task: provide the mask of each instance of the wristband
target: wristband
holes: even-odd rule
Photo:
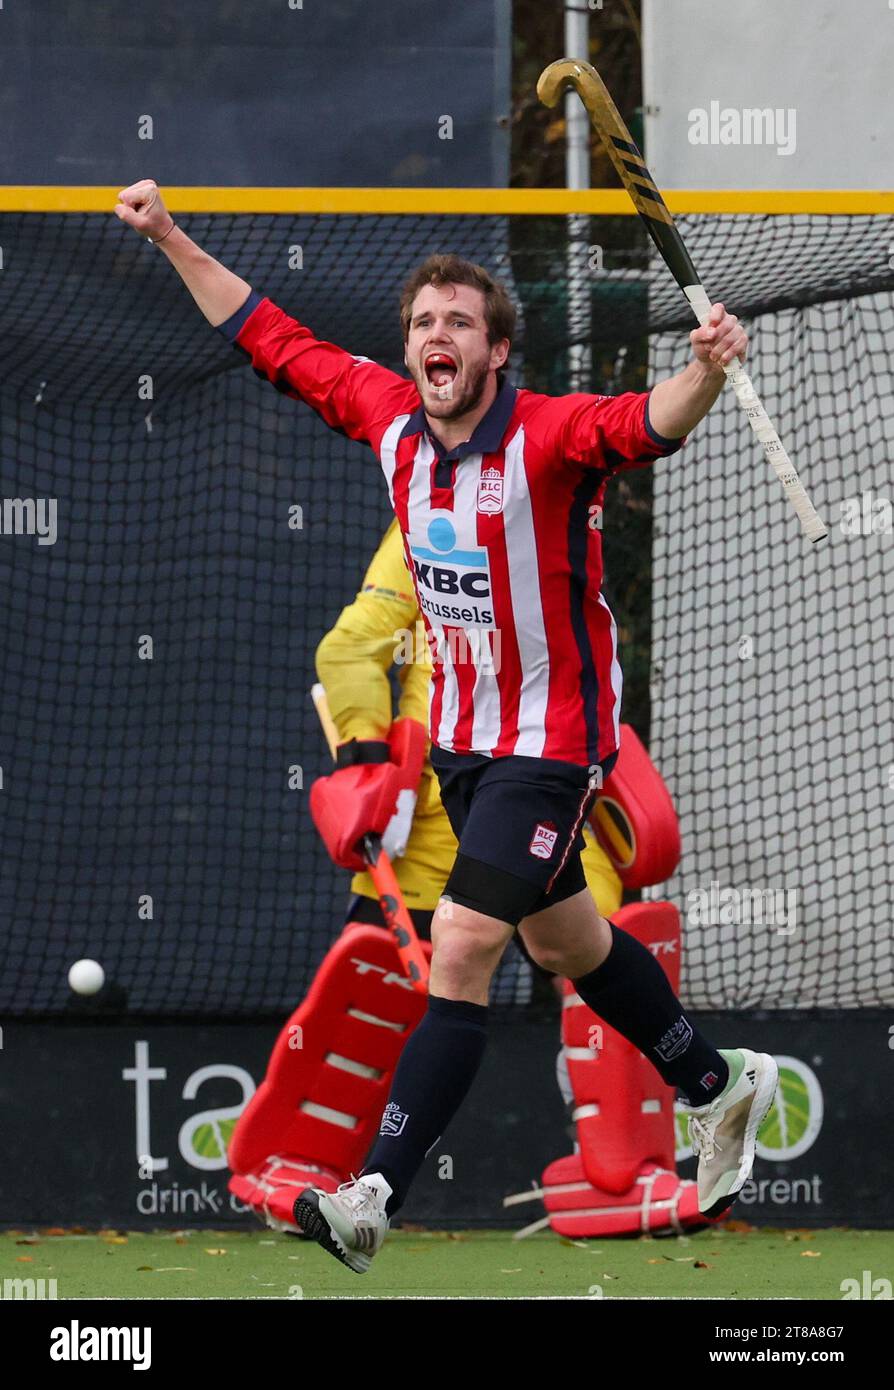
[[[174,229],[176,225],[172,217],[172,222],[171,226],[162,237],[154,241],[149,237],[150,244],[157,245],[167,238]]]
[[[336,755],[336,769],[363,764],[384,764],[391,761],[389,743],[378,740],[362,740],[352,739],[337,746]]]

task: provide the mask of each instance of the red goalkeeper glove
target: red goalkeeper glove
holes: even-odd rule
[[[425,758],[426,730],[418,721],[404,717],[393,722],[387,740],[352,740],[338,746],[335,773],[316,779],[311,789],[310,806],[312,817],[333,861],[342,867],[356,871],[365,868],[361,841],[369,833],[383,836],[384,847],[390,858],[399,857],[405,849]]]

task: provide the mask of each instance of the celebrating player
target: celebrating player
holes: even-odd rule
[[[120,193],[116,215],[161,247],[206,316],[277,388],[311,405],[328,424],[371,446],[381,462],[434,656],[430,709],[431,758],[459,849],[432,926],[430,994],[426,1014],[401,1052],[380,1130],[361,1176],[332,1194],[310,1187],[295,1201],[295,1221],[327,1250],[358,1273],[367,1270],[426,1155],[460,1107],[481,1062],[486,1041],[489,979],[516,928],[541,966],[569,978],[585,1003],[648,1057],[691,1106],[690,1132],[699,1151],[699,1206],[708,1217],[728,1209],[753,1169],[756,1133],[773,1100],[777,1076],[773,1058],[744,1049],[719,1050],[692,1024],[650,950],[599,914],[583,878],[580,829],[597,787],[618,758],[621,681],[614,621],[602,594],[601,536],[593,520],[611,474],[673,454],[710,409],[724,385],[723,365],[746,353],[747,334],[720,303],[690,336],[694,356],[684,370],[644,393],[550,397],[514,387],[504,376],[516,319],[511,299],[484,269],[454,256],[431,256],[407,281],[399,305],[410,379],[313,337],[312,333],[195,245],[168,213],[152,180],[144,180]]]
[[[368,833],[380,833],[418,934],[425,938],[458,849],[426,751],[425,721],[431,662],[397,521],[393,521],[378,548],[357,594],[318,645],[315,664],[339,738],[336,771],[315,782],[310,806],[333,861],[355,871],[344,931],[324,958],[307,997],[280,1031],[263,1081],[242,1114],[229,1144],[231,1190],[273,1226],[294,1230],[293,1202],[309,1184],[332,1192],[362,1163],[379,1123],[393,1070],[382,1064],[381,1032],[392,1020],[396,987],[404,983],[396,951],[383,931],[384,919],[371,876],[359,864],[355,843]],[[693,1186],[675,1174],[673,1100],[643,1056],[606,1038],[606,1030],[570,989],[561,1018],[566,1045],[559,1053],[559,1082],[577,1125],[577,1153],[556,1160],[544,1174],[542,1194],[559,1233],[606,1236],[702,1226]],[[631,827],[615,846],[625,880],[639,886],[668,877],[676,865],[680,842],[670,797],[632,730],[624,729],[622,757],[603,790]],[[648,903],[622,910],[619,920],[676,966],[679,923],[671,904]],[[600,914],[611,918],[620,910],[622,881],[587,821],[581,867]],[[413,764],[399,769],[402,788],[396,795],[392,747],[397,727],[409,721],[418,729]],[[388,671],[395,664],[401,690],[394,721]],[[402,995],[401,1007],[423,1015],[424,999]],[[340,1035],[349,1027],[348,1058],[342,1060]],[[358,1019],[357,990],[362,980],[366,992]]]

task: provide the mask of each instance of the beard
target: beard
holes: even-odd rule
[[[485,390],[490,369],[485,362],[473,368],[468,368],[464,388],[460,394],[451,397],[439,398],[434,401],[430,400],[428,388],[429,383],[424,368],[412,374],[423,401],[426,413],[439,420],[453,420],[459,418],[472,411],[479,405]]]

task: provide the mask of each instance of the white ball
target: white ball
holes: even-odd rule
[[[71,989],[75,992],[82,995],[91,995],[97,993],[102,987],[105,981],[105,973],[102,966],[96,961],[91,959],[82,959],[75,962],[71,967],[68,973],[68,981]]]

